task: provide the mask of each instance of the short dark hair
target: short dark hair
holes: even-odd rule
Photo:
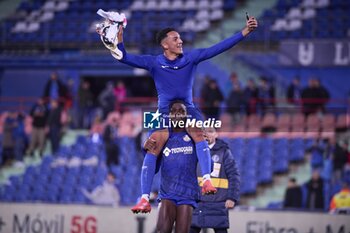
[[[179,99],[175,99],[177,100],[173,100],[170,104],[169,107],[170,105],[170,110],[174,104],[179,103],[185,105],[186,108],[186,105],[184,101]]]
[[[162,40],[167,37],[167,33],[168,33],[172,31],[177,31],[174,28],[168,27],[166,28],[165,28],[159,31],[156,36],[156,40],[157,44],[161,44]]]
[[[296,183],[296,178],[292,177],[288,179],[290,180],[289,181],[293,183]]]

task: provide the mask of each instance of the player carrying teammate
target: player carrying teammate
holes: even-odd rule
[[[167,28],[160,31],[157,35],[157,41],[163,49],[163,54],[155,56],[149,55],[136,55],[127,53],[124,47],[123,40],[123,28],[121,25],[117,35],[118,41],[117,48],[120,53],[121,50],[120,62],[127,64],[131,66],[148,70],[152,74],[158,94],[158,109],[161,114],[166,115],[169,113],[169,105],[173,100],[178,99],[183,101],[187,109],[188,114],[193,118],[198,119],[202,119],[201,112],[194,106],[192,98],[192,89],[195,71],[198,64],[203,61],[211,58],[231,48],[258,27],[258,23],[254,17],[250,17],[246,22],[246,26],[243,30],[220,42],[208,48],[196,49],[184,54],[182,47],[183,42],[178,32],[172,28]],[[157,130],[152,133],[150,138],[157,142],[154,150],[148,151],[145,156],[141,174],[141,185],[142,197],[140,201],[136,206],[132,208],[132,212],[150,212],[151,208],[149,204],[149,195],[155,171],[157,157],[160,153],[168,138],[169,134],[167,130]],[[187,128],[187,131],[195,143],[196,154],[200,165],[204,181],[202,192],[206,194],[216,193],[216,189],[212,184],[210,179],[211,163],[210,154],[208,144],[204,138],[202,128]],[[112,54],[115,53],[111,50]]]

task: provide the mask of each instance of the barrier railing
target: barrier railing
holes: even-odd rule
[[[283,112],[285,108],[289,110],[292,108],[296,111],[302,111],[304,105],[325,104],[329,110],[333,108],[336,110],[335,113],[340,111],[345,112],[349,111],[350,107],[350,100],[346,99],[329,99],[329,100],[314,98],[310,98],[301,100],[291,103],[286,99],[279,98],[281,99],[251,99],[248,104],[251,106],[262,104],[273,105],[276,111],[281,111]],[[19,96],[15,97],[9,96],[0,96],[0,112],[11,111],[28,112],[34,104],[38,98],[33,96]],[[157,101],[158,101],[156,97],[128,97],[121,101],[116,103],[116,110],[124,110],[137,108],[142,107],[157,107]],[[200,107],[205,103],[202,99],[198,98],[194,98],[195,104]],[[72,106],[71,103],[67,104],[67,99],[61,99],[60,101],[66,108]]]

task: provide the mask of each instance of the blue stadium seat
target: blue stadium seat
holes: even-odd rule
[[[36,201],[40,201],[44,200],[45,194],[45,189],[43,185],[36,184],[31,193],[30,194],[31,200]]]
[[[314,170],[315,169],[323,167],[324,160],[323,155],[320,151],[314,150],[313,152],[312,150],[311,157],[311,166]]]
[[[297,139],[291,139],[290,144],[290,154],[289,161],[294,162],[299,162],[304,160],[305,149],[304,146],[304,139],[300,138],[295,138]]]
[[[269,202],[269,203],[266,208],[269,209],[274,209],[272,210],[281,209],[283,208],[283,202],[279,201],[275,202]]]
[[[36,177],[34,175],[24,174],[23,177],[22,183],[23,185],[28,184],[30,185],[36,181]]]
[[[62,174],[53,174],[55,175],[51,175],[49,182],[50,180],[50,184],[51,184],[59,186],[61,185],[63,181],[63,177]]]
[[[271,183],[272,181],[273,176],[272,169],[270,168],[260,168],[258,169],[257,180],[259,184],[262,184]]]
[[[21,178],[18,176],[11,176],[9,179],[10,182],[12,186],[16,187],[20,186],[21,182]]]
[[[256,180],[245,180],[241,182],[241,193],[244,194],[255,194],[256,192],[257,184]]]

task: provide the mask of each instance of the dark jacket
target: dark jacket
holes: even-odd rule
[[[232,90],[229,95],[226,102],[227,108],[227,112],[230,113],[234,114],[235,113],[239,113],[241,108],[244,104],[244,95],[243,91]]]
[[[240,185],[240,175],[236,163],[228,146],[223,140],[217,139],[215,145],[211,150],[211,154],[214,164],[213,171],[211,175],[214,186],[219,190],[215,195],[209,195],[201,196],[201,200],[197,208],[194,210],[192,220],[192,225],[201,228],[229,228],[228,210],[225,207],[225,203],[227,199],[234,200],[237,205],[239,199]]]
[[[301,187],[297,186],[293,187],[291,187],[287,189],[285,194],[284,201],[284,208],[301,208],[302,206],[302,192]]]
[[[298,104],[299,99],[300,101],[301,95],[301,88],[298,86],[292,84],[290,85],[289,86],[287,90],[287,99],[289,103],[294,104]]]
[[[85,89],[81,87],[80,87],[78,91],[79,103],[79,107],[83,108],[92,107],[93,105],[93,94],[90,89]]]
[[[344,149],[337,143],[334,152],[333,165],[333,169],[336,170],[342,170],[346,164],[347,162],[347,151]]]
[[[32,125],[34,127],[39,128],[43,128],[46,126],[47,122],[48,114],[49,112],[47,108],[43,103],[43,105],[35,104],[32,108],[30,112],[31,117],[33,118]]]
[[[318,209],[322,210],[324,207],[324,183],[322,178],[317,179],[319,180],[311,180],[306,184],[307,190],[307,208],[312,210],[317,209]]]
[[[67,95],[67,88],[65,84],[59,79],[57,79],[58,93],[59,98],[65,98]],[[43,98],[50,98],[50,92],[53,81],[50,79],[49,79],[46,84],[44,90]]]
[[[61,107],[56,107],[58,108],[51,109],[48,116],[48,120],[47,123],[50,128],[53,127],[61,128],[62,125],[61,120],[62,111]]]

